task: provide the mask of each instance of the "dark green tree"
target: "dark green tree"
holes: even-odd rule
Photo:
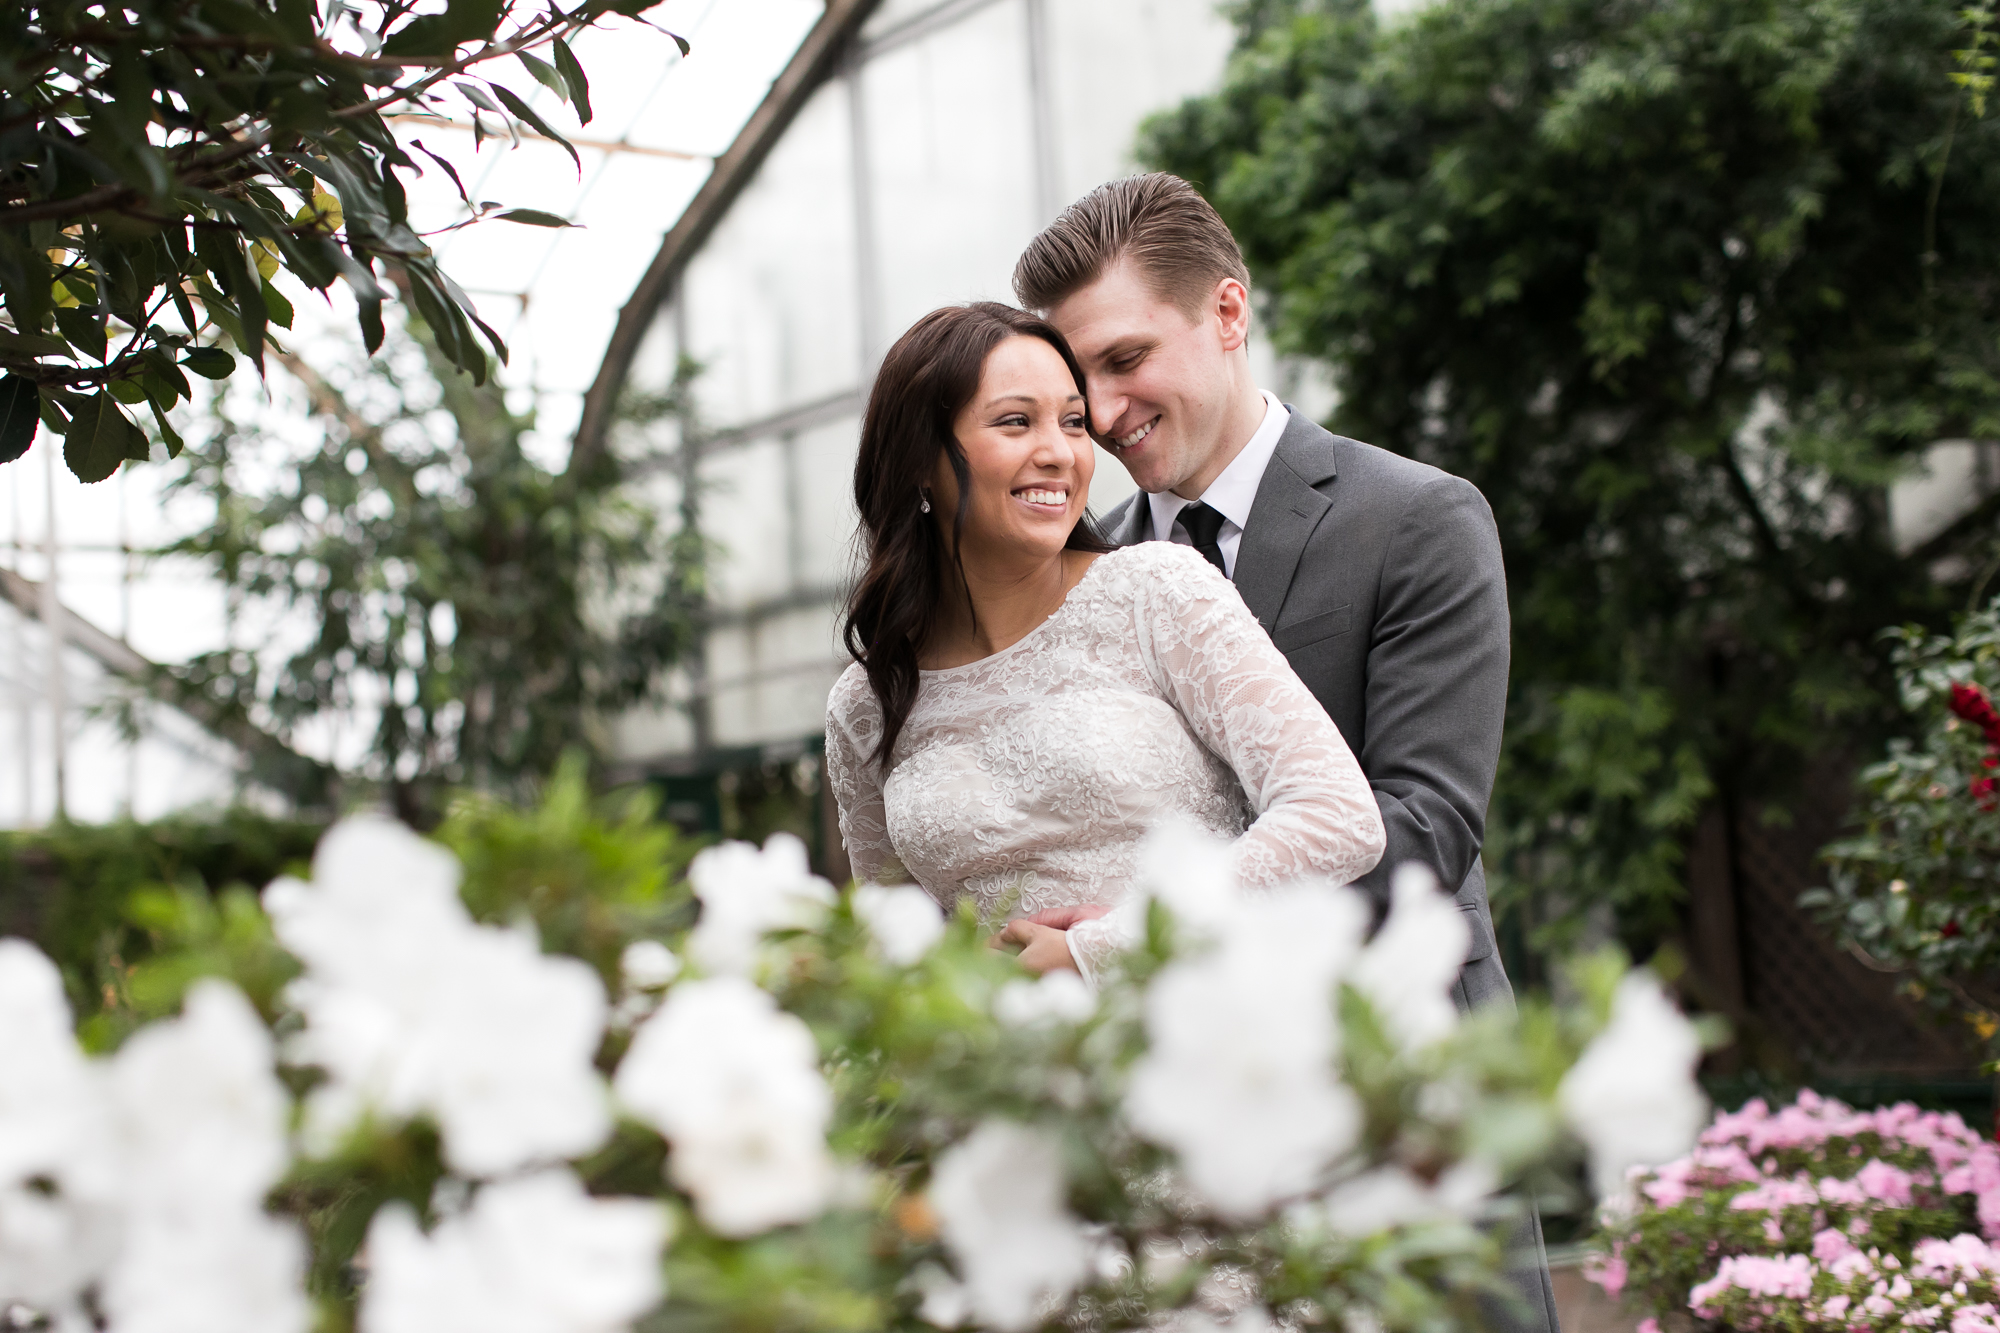
[[[240,609],[238,642],[179,667],[179,688],[198,693],[210,709],[248,717],[283,737],[341,714],[376,718],[360,777],[383,784],[402,818],[428,827],[453,787],[517,796],[530,790],[571,750],[601,751],[600,715],[643,699],[686,648],[703,604],[705,549],[696,530],[666,531],[626,487],[616,452],[585,474],[550,472],[523,446],[534,419],[510,409],[498,384],[477,385],[457,373],[428,330],[416,325],[399,353],[323,373],[288,353],[281,365],[306,397],[314,428],[310,446],[285,456],[262,423],[235,419],[222,405],[212,435],[190,446],[179,490],[207,501],[213,520],[170,550],[204,560]],[[685,367],[668,393],[627,405],[626,420],[671,417],[679,411],[692,370]],[[275,624],[267,642],[250,641],[258,623]]]
[[[1893,541],[1885,489],[1934,440],[2000,434],[2000,130],[1968,103],[1965,19],[1950,6],[1895,0],[1445,0],[1397,24],[1380,24],[1362,0],[1260,0],[1237,7],[1241,38],[1222,89],[1153,121],[1142,145],[1146,160],[1199,182],[1235,230],[1269,299],[1267,327],[1279,349],[1330,362],[1342,395],[1333,428],[1471,478],[1493,504],[1505,548],[1515,625],[1513,690],[1488,852],[1505,894],[1534,889],[1560,910],[1610,902],[1637,931],[1656,926],[1679,892],[1683,844],[1707,801],[1785,803],[1806,765],[1843,762],[1893,716],[1893,682],[1876,634],[1885,622],[1941,623],[1992,531],[1993,503],[1912,551]]]
[[[440,169],[464,192],[452,167],[413,140],[422,164],[392,136],[385,113],[456,108],[469,112],[477,138],[518,122],[561,143],[561,136],[516,93],[484,76],[495,60],[527,72],[590,121],[587,79],[566,41],[608,13],[638,15],[658,0],[581,0],[572,9],[517,0],[450,0],[442,7],[401,0],[15,0],[0,7],[0,464],[21,456],[41,423],[64,438],[65,461],[82,481],[100,481],[150,447],[126,408],[151,409],[170,453],[181,446],[164,413],[192,395],[187,373],[221,379],[235,366],[222,338],[262,369],[269,326],[290,327],[291,307],[270,279],[283,269],[317,292],[344,278],[358,300],[361,330],[371,353],[383,340],[382,308],[391,271],[452,365],[483,382],[489,365],[481,334],[504,361],[507,350],[410,226],[400,172]],[[544,227],[568,225],[548,213],[480,204],[474,212]]]

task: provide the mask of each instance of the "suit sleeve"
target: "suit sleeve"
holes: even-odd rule
[[[1426,484],[1410,499],[1387,550],[1367,666],[1366,736],[1359,756],[1382,813],[1388,848],[1376,868],[1357,882],[1383,911],[1395,867],[1410,860],[1427,864],[1450,892],[1462,886],[1478,861],[1500,749],[1510,662],[1510,620],[1500,542],[1490,509],[1477,489],[1460,478],[1445,476]]]

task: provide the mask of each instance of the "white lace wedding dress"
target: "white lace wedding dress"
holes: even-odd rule
[[[1006,649],[968,665],[922,673],[917,697],[885,775],[872,756],[882,729],[882,712],[859,663],[848,668],[830,693],[826,765],[853,871],[864,882],[918,882],[948,911],[969,895],[983,917],[998,921],[1057,906],[1120,903],[1131,889],[1139,840],[1161,818],[1178,816],[1231,840],[1240,884],[1253,889],[1312,874],[1344,884],[1375,867],[1386,838],[1375,799],[1348,745],[1223,576],[1189,547],[1150,541],[1098,557],[1053,616]],[[1132,924],[1115,917],[1070,929],[1071,953],[1088,979],[1123,945]]]

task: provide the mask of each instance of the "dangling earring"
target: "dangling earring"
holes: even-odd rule
[[[931,512],[932,507],[928,496],[920,494],[920,513],[927,514]]]

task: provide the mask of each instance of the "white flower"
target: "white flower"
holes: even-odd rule
[[[1593,1177],[1600,1197],[1616,1195],[1630,1167],[1658,1165],[1683,1154],[1692,1146],[1708,1115],[1707,1105],[1693,1078],[1701,1047],[1695,1029],[1673,1005],[1652,973],[1636,970],[1625,977],[1615,995],[1610,1022],[1583,1053],[1558,1088],[1558,1102],[1568,1122],[1591,1150]]]
[[[228,1212],[254,1212],[289,1164],[287,1134],[290,1100],[273,1072],[274,1052],[268,1029],[243,996],[224,981],[203,980],[188,991],[180,1017],[151,1024],[132,1035],[109,1064],[109,1085],[124,1166],[123,1189],[130,1207],[164,1221],[178,1217],[201,1218]]]
[[[1432,1043],[1451,1033],[1459,1015],[1450,996],[1470,945],[1470,931],[1454,900],[1440,891],[1434,874],[1420,862],[1399,865],[1392,878],[1391,910],[1382,929],[1362,952],[1346,980],[1368,998],[1394,1039],[1407,1052]]]
[[[375,1215],[367,1239],[368,1276],[359,1317],[360,1333],[616,1333],[655,1306],[662,1296],[661,1254],[667,1235],[667,1216],[660,1204],[640,1199],[592,1199],[568,1170],[557,1169],[483,1186],[466,1212],[443,1219],[427,1237],[406,1205],[390,1204]]]
[[[628,944],[621,954],[620,965],[621,980],[628,991],[649,991],[663,988],[674,980],[681,970],[681,962],[665,944],[657,940],[641,939]]]
[[[1177,922],[1201,934],[1225,926],[1240,903],[1229,844],[1182,818],[1168,818],[1153,826],[1139,846],[1135,883],[1140,895],[1151,897],[1170,909]]]
[[[746,974],[755,968],[765,934],[782,929],[806,929],[816,925],[836,897],[830,883],[810,872],[805,845],[792,834],[772,834],[761,851],[747,843],[729,842],[702,851],[690,866],[688,879],[702,905],[701,918],[686,942],[689,957],[709,973]]]
[[[174,1218],[154,1216],[134,1225],[102,1291],[111,1333],[305,1333],[312,1323],[312,1310],[303,1290],[307,1248],[295,1224],[267,1216],[254,1206],[220,1210],[211,1216]]]
[[[928,1195],[942,1234],[963,1273],[965,1305],[979,1322],[1004,1331],[1032,1327],[1044,1302],[1064,1297],[1087,1274],[1091,1247],[1080,1225],[1063,1207],[1065,1188],[1058,1147],[1048,1136],[1007,1120],[989,1120],[938,1159]]]
[[[855,914],[866,926],[883,956],[894,965],[908,967],[921,960],[945,933],[946,923],[938,904],[921,888],[910,885],[887,887],[867,883],[854,890],[853,907]]]
[[[668,1163],[673,1180],[694,1196],[701,1219],[723,1235],[744,1236],[811,1218],[826,1207],[838,1182],[824,1136],[832,1111],[832,1096],[818,1068],[818,1052],[810,1031],[797,1017],[781,1012],[769,995],[738,976],[678,983],[659,1010],[640,1027],[613,1081],[618,1095],[633,1112],[667,1136],[672,1148]]]
[[[329,1150],[369,1112],[399,1119],[427,1113],[438,1121],[446,1160],[455,1170],[474,1175],[500,1174],[539,1161],[581,1155],[600,1145],[612,1127],[604,1091],[592,1062],[607,1019],[604,992],[595,972],[577,959],[542,955],[532,931],[475,925],[456,896],[457,866],[449,854],[388,820],[356,817],[334,827],[319,845],[312,885],[280,879],[263,896],[278,937],[307,967],[286,995],[306,1023],[287,1046],[288,1059],[324,1069],[330,1078],[308,1098],[306,1132],[316,1150]]]
[[[1497,1189],[1500,1178],[1491,1163],[1475,1158],[1456,1163],[1428,1184],[1401,1166],[1382,1166],[1340,1184],[1319,1203],[1301,1211],[1291,1219],[1300,1224],[1315,1223],[1336,1234],[1362,1238],[1397,1227],[1454,1219],[1471,1220]]]
[[[1152,983],[1144,1000],[1150,1051],[1135,1065],[1124,1108],[1136,1129],[1177,1152],[1189,1184],[1220,1212],[1245,1219],[1312,1187],[1320,1171],[1354,1144],[1362,1122],[1358,1099],[1334,1075],[1339,1033],[1334,1016],[1334,987],[1358,948],[1368,909],[1353,891],[1306,886],[1255,899],[1238,897],[1230,915],[1217,922],[1222,941],[1212,952],[1172,962]]]
[[[108,1155],[108,1128],[100,1080],[75,1043],[60,976],[53,964],[29,943],[0,939],[0,1310],[16,1301],[46,1313],[65,1313],[112,1256],[118,1235],[115,1199],[118,1171]]]
[[[262,1200],[287,1170],[289,1098],[273,1071],[274,1053],[268,1029],[241,994],[225,982],[204,979],[188,991],[180,1017],[151,1024],[132,1036],[109,1063],[107,1081],[122,1177],[123,1242],[103,1284],[103,1301],[114,1333],[302,1333],[312,1320],[304,1290],[305,1244],[295,1224],[265,1215]]]
[[[994,997],[993,1010],[996,1020],[1007,1026],[1026,1028],[1081,1023],[1095,1012],[1095,997],[1089,986],[1078,974],[1065,970],[1053,970],[1034,980],[1020,979],[1007,982]]]

